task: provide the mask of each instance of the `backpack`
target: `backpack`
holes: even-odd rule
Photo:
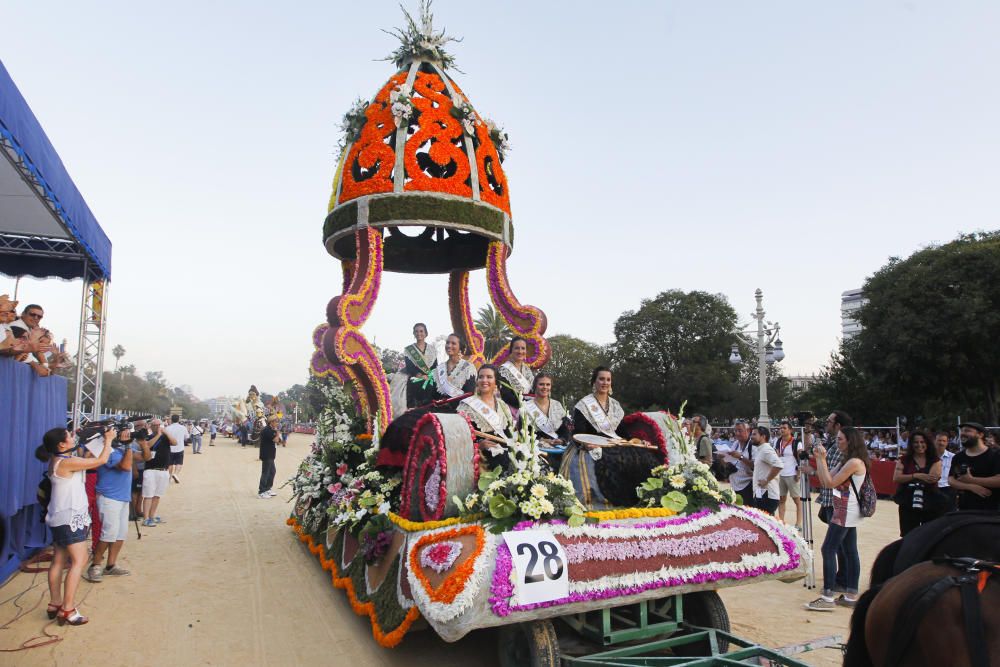
[[[876,510],[877,494],[872,480],[870,474],[866,474],[864,481],[862,482],[860,494],[853,480],[853,475],[850,479],[851,485],[859,505],[859,511],[861,516],[867,518],[873,516]]]
[[[45,512],[41,513],[41,520],[44,524],[47,510],[51,497],[52,485],[48,474],[43,474],[42,480],[39,483],[36,492],[36,498],[39,505],[41,505]]]

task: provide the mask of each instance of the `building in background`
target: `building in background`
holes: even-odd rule
[[[863,328],[855,318],[856,311],[866,304],[868,300],[864,297],[862,288],[849,290],[842,293],[841,313],[842,325],[842,339],[846,341],[858,334]]]
[[[207,401],[212,418],[223,417],[227,414],[228,409],[232,402],[232,399],[225,397],[215,397],[217,398],[212,398]]]
[[[820,378],[816,373],[809,375],[791,375],[786,378],[792,391],[795,392],[803,392],[809,389],[812,385],[820,380]]]

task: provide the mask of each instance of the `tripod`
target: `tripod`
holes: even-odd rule
[[[801,522],[799,527],[801,535],[808,545],[810,553],[815,555],[813,531],[813,516],[811,506],[811,491],[808,473],[800,469],[799,479],[801,506],[800,518]],[[803,582],[804,587],[810,590],[816,588],[815,557],[810,560],[810,568]]]

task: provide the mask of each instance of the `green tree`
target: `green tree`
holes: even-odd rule
[[[638,310],[625,312],[616,321],[614,329],[616,339],[613,345],[616,396],[630,409],[677,408],[684,400],[688,401],[687,413],[698,412],[713,414],[732,400],[735,386],[738,380],[738,369],[727,363],[738,316],[724,296],[697,291],[687,293],[671,289],[643,302]]]
[[[964,235],[945,245],[923,248],[904,260],[895,257],[866,281],[863,292],[868,301],[856,314],[863,328],[846,354],[862,373],[885,393],[908,404],[907,417],[925,416],[928,406],[966,416],[975,415],[996,424],[1000,410],[1000,357],[995,348],[1000,335],[1000,230],[991,232]]]
[[[575,402],[590,392],[590,376],[595,366],[608,365],[610,357],[608,350],[600,346],[569,335],[556,335],[547,338],[552,350],[551,357],[544,370],[553,375],[553,396],[571,410]]]
[[[474,322],[475,326],[484,337],[484,354],[487,359],[494,357],[512,336],[512,332],[498,312],[490,304],[480,308]]]

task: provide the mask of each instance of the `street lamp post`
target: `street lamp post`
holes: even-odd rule
[[[763,293],[759,288],[755,291],[756,309],[750,316],[757,321],[757,330],[755,339],[749,332],[741,330],[735,332],[738,338],[755,348],[758,359],[759,383],[759,408],[758,425],[770,427],[770,419],[768,415],[767,382],[767,367],[782,360],[785,356],[782,343],[779,337],[780,325],[776,322],[765,321],[765,312],[762,305]],[[730,364],[739,365],[743,362],[737,344],[733,344],[729,360]]]

